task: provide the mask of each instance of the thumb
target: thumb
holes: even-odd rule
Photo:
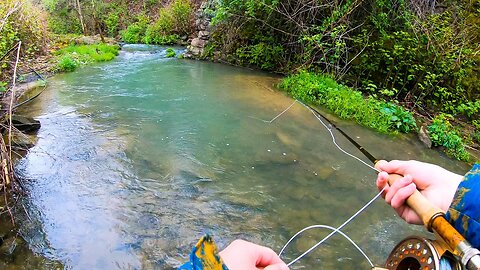
[[[288,266],[285,263],[281,262],[282,263],[278,263],[271,265],[270,265],[264,268],[264,270],[289,270]]]

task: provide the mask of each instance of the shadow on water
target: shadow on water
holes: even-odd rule
[[[313,224],[339,225],[377,193],[374,185],[375,173],[360,163],[345,156],[334,147],[328,133],[306,109],[298,104],[273,122],[267,123],[258,119],[271,120],[294,101],[273,88],[279,79],[270,75],[212,63],[164,58],[163,47],[149,48],[126,46],[116,61],[82,69],[75,73],[58,75],[50,80],[47,91],[30,107],[28,113],[42,122],[38,143],[18,165],[18,169],[31,181],[27,183],[29,194],[24,203],[32,221],[24,221],[19,229],[33,251],[49,259],[63,263],[67,269],[168,269],[177,267],[187,260],[191,247],[201,235],[207,232],[212,233],[221,248],[238,237],[264,244],[278,251],[296,231]],[[383,202],[379,201],[344,229],[378,265],[382,263],[397,241],[411,234],[425,234],[421,229],[405,225]],[[386,137],[330,116],[378,158],[413,158],[433,162],[463,173],[467,168],[419,145],[408,137]],[[369,269],[368,263],[344,240],[337,236],[291,268],[354,269]],[[318,230],[308,233],[290,246],[284,259],[290,261],[330,232]],[[361,156],[343,137],[337,137],[338,142],[347,150]],[[49,264],[43,264],[35,269],[53,269]]]

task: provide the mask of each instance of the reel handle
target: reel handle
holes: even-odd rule
[[[404,202],[416,212],[421,219],[426,228],[431,232],[437,233],[451,249],[453,253],[459,255],[462,259],[462,263],[466,266],[468,270],[480,270],[480,252],[469,244],[463,236],[446,220],[444,211],[435,206],[417,190]],[[397,174],[389,174],[388,183],[391,185],[404,176]]]

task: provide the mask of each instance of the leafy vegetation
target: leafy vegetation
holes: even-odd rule
[[[122,32],[122,40],[129,43],[139,43],[143,42],[149,44],[174,44],[183,36],[185,36],[192,32],[193,7],[189,0],[175,0],[168,6],[160,8],[157,20],[149,24],[149,18],[145,16],[139,16],[136,22],[130,25],[126,30]]]
[[[166,53],[166,57],[171,58],[176,56],[176,53],[174,49],[172,48],[167,48]]]
[[[450,115],[446,114],[441,114],[433,118],[432,124],[428,126],[428,130],[433,144],[437,146],[444,146],[447,150],[447,154],[460,160],[467,161],[469,160],[469,155],[465,148],[465,146],[459,132],[454,128],[450,122],[454,118]]]
[[[129,25],[127,29],[123,31],[121,31],[122,40],[128,43],[142,43],[143,40],[148,27],[148,18],[144,16],[139,16],[136,22],[130,25]]]
[[[45,30],[42,26],[44,22],[44,13],[35,6],[32,2],[25,0],[21,1],[7,0],[2,0],[0,7],[0,59],[3,59],[0,62],[0,89],[4,89],[6,85],[6,81],[11,78],[12,64],[14,60],[15,53],[6,55],[19,41],[22,41],[21,56],[32,56],[44,50],[45,48],[47,34]]]
[[[109,61],[113,59],[117,55],[120,48],[116,45],[97,44],[95,45],[71,45],[61,50],[57,51],[58,59],[57,69],[60,71],[69,72],[73,71],[79,66],[94,62],[100,62]]]
[[[412,110],[428,115],[451,114],[469,124],[480,117],[480,46],[480,0],[431,2],[386,0],[360,1],[321,1],[312,6],[310,1],[262,0],[241,1],[210,1],[205,13],[210,14],[215,25],[211,40],[204,52],[205,57],[221,56],[222,60],[241,65],[252,65],[262,69],[285,73],[290,73],[305,70],[315,73],[322,73],[360,91],[367,100],[377,99],[392,103],[394,107],[382,105],[380,109],[383,113],[392,115],[388,125],[396,125],[398,130],[407,132],[413,130],[413,118],[405,117]],[[294,94],[307,99],[315,99],[318,92],[314,86],[303,89],[291,90]],[[400,103],[409,110],[397,108]],[[348,110],[339,113],[348,114]],[[372,127],[376,124],[366,124]]]
[[[287,77],[282,82],[280,87],[288,92],[294,97],[306,102],[324,106],[341,117],[341,118],[354,120],[363,125],[384,133],[408,132],[416,129],[416,123],[411,113],[399,106],[390,102],[380,101],[370,97],[365,99],[361,92],[352,89],[346,86],[339,84],[333,79],[324,75],[318,75],[303,71],[298,74]]]

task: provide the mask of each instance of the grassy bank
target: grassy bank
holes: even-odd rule
[[[113,59],[117,56],[120,49],[119,45],[97,44],[92,45],[71,45],[65,48],[59,50],[55,52],[56,58],[56,70],[63,72],[69,72],[74,71],[77,67],[88,64],[98,62],[102,62],[109,61]]]
[[[394,134],[399,132],[408,133],[417,131],[417,126],[416,121],[412,113],[396,103],[384,101],[372,96],[364,97],[361,92],[340,84],[330,77],[323,75],[303,71],[287,77],[281,82],[280,87],[286,91],[295,98],[311,104],[320,105],[330,110],[342,118],[355,121],[362,125],[383,133]],[[460,131],[451,124],[452,117],[446,114],[439,114],[427,127],[434,146],[444,147],[447,154],[460,160],[469,161],[469,155],[465,148],[465,143],[461,135]]]

